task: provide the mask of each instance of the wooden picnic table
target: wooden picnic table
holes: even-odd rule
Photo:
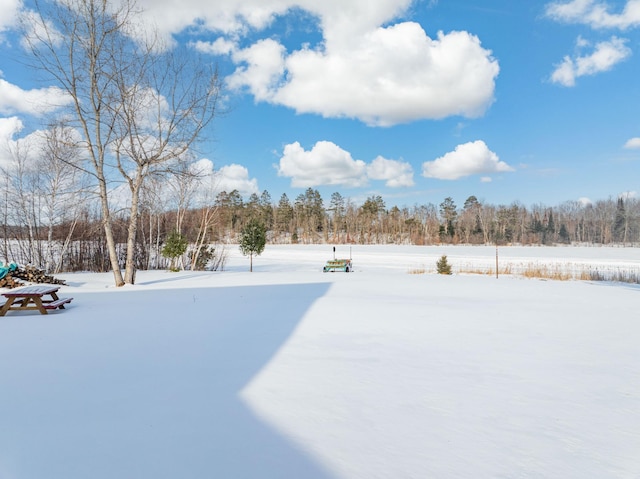
[[[7,300],[0,310],[0,316],[4,316],[8,311],[13,310],[23,311],[26,310],[36,310],[43,314],[47,314],[47,310],[52,309],[64,309],[64,304],[71,302],[72,298],[59,298],[57,294],[60,286],[44,285],[37,286],[28,286],[11,290],[1,294],[7,298]]]

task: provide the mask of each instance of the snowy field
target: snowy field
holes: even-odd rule
[[[382,479],[515,478],[640,479],[640,286],[617,283],[528,279],[513,275],[460,274],[471,265],[495,266],[495,248],[475,247],[337,247],[337,257],[354,257],[355,273],[321,273],[324,262],[334,256],[330,246],[268,246],[248,273],[249,261],[230,246],[226,272],[137,272],[137,285],[114,288],[112,274],[60,274],[68,283],[59,294],[75,298],[67,310],[41,314],[10,312],[0,319],[0,479]],[[500,248],[500,261],[527,264],[596,265],[600,268],[639,268],[640,250],[632,248],[513,248]],[[440,255],[447,254],[456,274],[447,276],[432,274]],[[424,269],[427,274],[409,274]]]

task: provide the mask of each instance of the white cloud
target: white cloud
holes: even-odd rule
[[[206,2],[199,0],[140,0],[140,5],[147,20],[153,21],[170,45],[172,34],[188,29],[195,35],[198,31],[219,33],[224,36],[211,43],[193,42],[192,46],[200,51],[220,55],[229,55],[238,68],[229,79],[229,86],[252,93],[257,100],[288,107],[300,113],[311,113],[333,118],[341,117],[358,119],[368,124],[385,126],[427,118],[442,118],[454,115],[473,117],[481,116],[494,101],[495,80],[499,72],[498,63],[475,35],[462,31],[439,33],[433,38],[429,37],[421,25],[411,22],[393,23],[412,6],[413,0],[237,0]],[[249,32],[253,36],[271,24],[277,16],[299,15],[301,11],[316,19],[323,39],[316,45],[293,46],[288,52],[278,40],[264,38],[248,46],[243,44]]]
[[[577,56],[573,58],[566,56],[561,64],[559,64],[551,76],[551,81],[569,87],[575,86],[576,78],[588,75],[592,75],[612,69],[618,63],[626,59],[631,55],[631,51],[626,45],[626,40],[615,37],[612,37],[609,41],[601,42],[596,45],[594,50],[590,55],[584,56]],[[584,45],[584,41],[579,41],[579,45]]]
[[[221,190],[219,188],[219,175],[215,170],[213,162],[209,159],[203,158],[189,165],[189,172],[195,176],[193,187],[193,207],[206,207],[211,205],[215,201],[215,197]]]
[[[379,27],[354,38],[341,38],[341,42],[327,40],[325,49],[302,48],[285,57],[283,47],[273,40],[262,41],[232,56],[233,60],[241,65],[228,81],[232,87],[247,87],[256,99],[290,107],[300,113],[313,113],[332,118],[356,118],[370,125],[386,126],[428,118],[442,118],[453,115],[476,117],[482,115],[492,103],[496,77],[500,69],[489,51],[482,48],[478,38],[466,32],[439,33],[436,39],[429,38],[418,23],[406,22],[384,28]]]
[[[498,63],[475,35],[462,31],[440,33],[434,38],[428,37],[421,25],[412,22],[392,23],[412,5],[412,0],[266,0],[222,0],[218,2],[196,2],[188,0],[180,4],[181,11],[176,11],[166,1],[145,5],[153,11],[162,9],[163,18],[175,16],[161,24],[162,28],[175,32],[190,25],[185,10],[194,19],[198,18],[198,27],[227,33],[212,43],[194,41],[193,46],[200,51],[220,55],[229,55],[238,68],[228,81],[230,87],[247,91],[258,100],[289,107],[300,113],[311,113],[333,118],[356,118],[368,124],[385,126],[427,118],[441,118],[454,115],[473,117],[481,116],[494,101],[495,80],[499,72]],[[323,39],[316,45],[301,45],[289,52],[276,39],[262,39],[247,47],[241,46],[245,26],[258,31],[270,23],[276,15],[293,14],[295,8],[301,9],[317,18]]]
[[[623,198],[621,199],[626,200],[637,198],[638,194],[636,191],[628,191],[621,193],[619,196],[619,198]]]
[[[0,45],[4,43],[3,32],[14,28],[17,26],[18,14],[20,8],[22,4],[22,0],[0,0],[0,12],[3,12],[0,16]]]
[[[370,180],[385,181],[386,186],[392,188],[409,187],[414,185],[412,168],[410,164],[402,161],[388,159],[378,156],[369,165],[361,160],[355,160],[349,152],[328,141],[318,141],[311,150],[307,151],[297,142],[285,146],[283,154],[277,167],[279,176],[291,178],[291,186],[304,188],[325,185],[337,185],[347,187],[357,187],[366,186]]]
[[[221,37],[212,42],[197,41],[191,43],[192,47],[201,53],[219,55],[227,55],[231,54],[237,50],[236,43]]]
[[[283,0],[217,0],[213,2],[204,2],[200,0],[182,0],[178,2],[171,0],[139,0],[138,4],[143,8],[146,16],[155,23],[163,37],[169,40],[171,35],[194,25],[205,30],[239,34],[251,29],[260,30],[269,25],[278,14],[283,14],[298,2]]]
[[[303,188],[321,185],[337,185],[349,187],[363,186],[367,184],[366,165],[363,161],[353,159],[350,153],[330,141],[318,141],[310,151],[306,151],[298,142],[286,145],[277,168],[279,176],[290,177],[292,187],[299,187]]]
[[[499,160],[497,155],[489,149],[483,141],[476,141],[458,145],[453,152],[450,152],[435,160],[423,163],[423,177],[432,178],[454,180],[471,175],[510,172],[515,170],[506,163]]]
[[[193,195],[192,199],[194,207],[204,207],[209,206],[214,203],[216,196],[223,191],[229,192],[236,190],[243,196],[248,196],[259,192],[257,180],[249,178],[249,173],[246,167],[237,164],[233,164],[223,167],[219,170],[216,170],[213,162],[207,158],[203,158],[189,165],[189,171],[195,176],[195,180],[193,184]]]
[[[587,206],[593,204],[593,201],[587,197],[580,197],[577,201],[583,206]]]
[[[236,190],[243,196],[247,196],[253,193],[259,193],[258,183],[255,178],[250,179],[248,170],[246,167],[236,164],[231,164],[220,168],[216,177],[217,190],[229,192]]]
[[[575,67],[574,61],[569,57],[565,56],[562,62],[558,65],[554,71],[551,76],[551,81],[554,83],[558,83],[564,86],[575,86],[575,80],[576,76]]]
[[[38,161],[40,158],[40,154],[45,147],[46,132],[42,130],[35,130],[23,136],[18,136],[24,129],[24,125],[21,119],[15,117],[0,118],[0,166],[11,169],[17,166],[16,162],[18,158],[23,165]]]
[[[0,118],[0,167],[6,168],[12,163],[11,152],[16,142],[14,139],[15,135],[21,131],[24,126],[21,120],[16,117],[10,117],[8,118]]]
[[[204,2],[200,0],[182,0],[178,2],[171,0],[139,0],[138,2],[148,16],[154,21],[165,38],[184,29],[195,25],[199,28],[238,36],[250,31],[259,31],[270,25],[276,17],[297,8],[307,11],[319,18],[326,29],[363,31],[361,30],[386,23],[404,12],[413,0],[325,0],[321,2],[314,0],[218,0],[214,2]]]
[[[586,24],[594,28],[617,28],[622,30],[640,25],[640,0],[627,0],[623,9],[620,13],[610,13],[610,6],[605,2],[594,0],[573,0],[568,2],[552,2],[546,6],[546,13],[549,17],[561,22]]]
[[[213,162],[205,157],[188,165],[188,172],[195,176],[185,179],[178,176],[173,176],[157,185],[152,189],[155,200],[161,204],[175,204],[182,197],[181,201],[186,200],[192,208],[209,207],[213,205],[217,195],[223,191],[230,192],[236,189],[241,196],[248,196],[259,191],[256,179],[250,179],[248,171],[244,166],[233,164],[215,170]],[[109,191],[113,198],[113,205],[122,208],[130,206],[131,198],[130,188],[126,184],[122,184]]]
[[[58,88],[54,87],[39,89],[25,90],[0,78],[0,113],[4,114],[21,113],[25,113],[37,116],[41,116],[47,113],[67,105],[71,103],[71,98]]]
[[[640,149],[640,137],[636,137],[630,139],[625,143],[624,148],[629,149]]]
[[[17,117],[9,117],[7,118],[0,118],[0,144],[6,144],[7,142],[12,140],[14,136],[22,130],[24,126],[21,120]]]
[[[409,187],[414,186],[413,175],[413,169],[409,163],[388,159],[378,156],[371,164],[367,166],[367,174],[370,179],[375,180],[382,180],[386,181],[386,186],[391,188],[400,187]]]
[[[248,88],[258,101],[273,101],[274,94],[285,72],[285,48],[273,39],[266,39],[258,42],[245,50],[235,50],[232,54],[233,62],[242,64],[228,80],[228,85],[233,89]]]
[[[585,48],[590,46],[590,42],[586,39],[579,35],[576,41],[576,47],[581,48]]]

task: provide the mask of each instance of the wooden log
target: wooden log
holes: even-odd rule
[[[0,279],[0,288],[12,289],[17,287],[24,286],[24,283],[20,282],[15,279],[9,274],[6,275],[6,276]]]
[[[24,267],[20,267],[8,273],[2,278],[0,278],[0,288],[4,288],[11,289],[17,287],[24,286],[23,282],[34,283],[39,283],[65,285],[65,281],[58,279],[51,275],[47,275],[44,271],[32,266],[28,266]]]

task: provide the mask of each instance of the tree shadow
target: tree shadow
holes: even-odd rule
[[[334,477],[300,447],[260,420],[241,400],[240,392],[284,344],[315,300],[326,294],[329,283],[257,286],[146,291],[116,290],[97,293],[74,292],[75,307],[54,318],[43,317],[20,323],[21,317],[0,323],[0,410],[3,416],[0,431],[0,477],[64,479],[192,478],[327,479]]]

